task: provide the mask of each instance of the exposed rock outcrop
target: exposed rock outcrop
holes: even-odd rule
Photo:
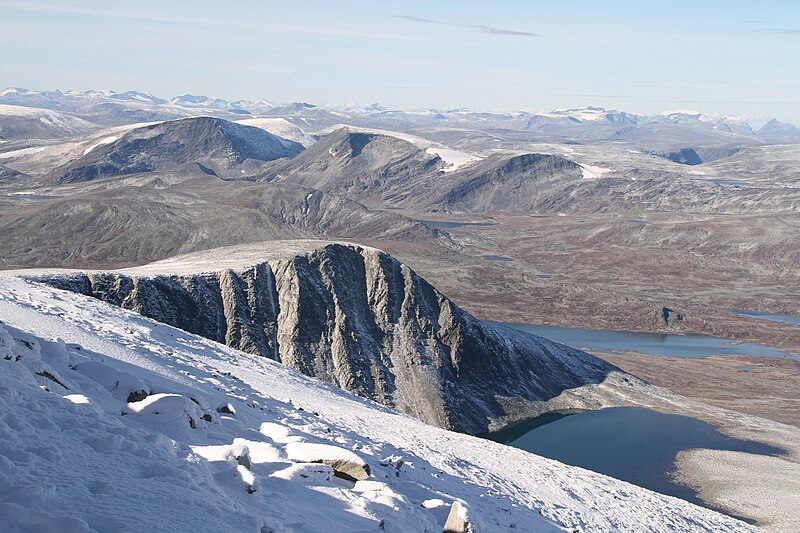
[[[443,533],[479,533],[471,522],[468,507],[464,504],[458,501],[454,501],[452,505],[443,529]]]
[[[686,322],[685,324],[686,317],[684,313],[672,308],[664,306],[660,309],[658,313],[661,320],[661,327],[676,330],[681,330],[686,328]]]
[[[559,155],[540,154],[533,153],[520,155],[494,154],[479,162],[453,173],[448,188],[439,187],[439,191],[445,191],[431,203],[448,210],[471,212],[480,212],[503,211],[528,213],[538,205],[553,185],[580,181],[582,176],[581,167],[576,163]]]
[[[320,463],[330,466],[333,470],[335,476],[351,481],[357,481],[369,478],[371,471],[369,465],[357,455],[349,450],[332,445],[303,442],[291,442],[285,445],[285,451],[289,460],[300,463]]]
[[[585,353],[532,335],[480,322],[453,303],[405,265],[379,250],[354,245],[323,243],[316,241],[283,241],[202,252],[128,271],[80,274],[47,278],[49,284],[92,296],[242,350],[281,361],[288,366],[441,427],[477,434],[541,412],[544,402],[559,396],[564,390],[602,382],[615,367]]]

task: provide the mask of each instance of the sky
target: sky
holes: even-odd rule
[[[686,109],[744,117],[755,123],[773,117],[800,123],[800,1],[676,0],[669,1],[585,0],[403,1],[177,1],[0,0],[0,85],[42,90],[139,90],[167,98],[183,93],[202,94],[231,100],[264,98],[277,103],[302,101],[319,104],[382,103],[390,107],[537,111],[593,105],[639,113]]]

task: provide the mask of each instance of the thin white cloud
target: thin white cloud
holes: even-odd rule
[[[467,25],[470,27],[480,32],[499,35],[517,36],[532,37],[538,37],[542,35],[536,33],[530,32],[506,29],[489,26],[481,25]]]
[[[121,10],[117,8],[101,9],[71,5],[22,2],[11,0],[0,0],[0,6],[30,12],[72,14],[131,20],[158,22],[195,26],[213,26],[226,27],[235,26],[219,20],[208,20],[189,17],[172,17],[156,14]]]
[[[508,29],[485,25],[477,24],[465,24],[455,23],[410,15],[398,15],[397,17],[414,22],[455,27],[469,28],[477,32],[498,35],[524,37],[538,37],[542,35],[531,32]]]
[[[227,19],[223,17],[215,18],[202,18],[187,16],[172,16],[113,8],[101,9],[71,5],[23,2],[15,0],[0,0],[0,8],[8,8],[22,11],[44,13],[85,15],[93,17],[101,17],[124,20],[163,23],[192,27],[236,29],[258,31],[262,32],[268,29],[275,31],[357,39],[370,39],[396,41],[419,42],[420,38],[403,35],[377,31],[369,32],[306,26],[294,26],[289,24],[284,20],[276,21],[275,25],[270,26],[269,21],[261,20],[248,23],[240,20]]]

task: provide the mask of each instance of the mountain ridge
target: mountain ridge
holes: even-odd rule
[[[349,244],[318,241],[271,242],[190,254],[135,269],[36,278],[57,287],[89,295],[247,352],[279,360],[286,365],[440,427],[476,434],[559,407],[572,408],[603,404],[603,399],[587,390],[585,396],[561,395],[566,390],[604,381],[619,369],[587,354],[531,335],[482,323],[458,307],[403,264],[376,249]],[[260,255],[271,259],[254,260]]]
[[[268,161],[293,156],[303,151],[302,145],[272,134],[262,129],[211,117],[193,117],[135,128],[127,132],[119,138],[92,148],[85,155],[55,171],[57,183],[69,183],[89,181],[94,179],[161,170],[184,164],[196,164],[205,172],[208,168],[213,175],[225,174],[238,169],[248,161]]]
[[[516,130],[550,132],[563,126],[596,126],[603,124],[613,127],[603,134],[613,137],[614,129],[643,126],[651,134],[648,124],[673,125],[687,125],[693,127],[707,127],[709,136],[715,131],[746,137],[756,136],[749,125],[740,118],[691,110],[679,110],[650,114],[635,113],[596,106],[538,111],[516,111],[510,112],[475,110],[455,108],[419,110],[391,109],[377,103],[366,105],[321,106],[302,102],[295,102],[277,105],[265,99],[256,101],[240,100],[231,101],[202,95],[183,94],[167,99],[136,91],[34,91],[21,88],[10,87],[0,91],[0,103],[52,108],[56,110],[76,112],[87,111],[103,103],[124,103],[130,106],[145,106],[151,114],[161,109],[165,114],[177,111],[214,110],[224,113],[242,113],[270,116],[303,116],[304,111],[310,111],[314,117],[325,119],[327,126],[341,121],[341,117],[347,115],[354,119],[373,120],[387,120],[399,125],[414,122],[465,124],[478,124],[489,121],[496,122],[498,126]],[[131,107],[114,109],[118,120],[124,112],[134,112]],[[569,130],[564,130],[564,135],[570,135]]]

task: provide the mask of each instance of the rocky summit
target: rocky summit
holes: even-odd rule
[[[484,323],[465,312],[408,267],[378,249],[349,244],[314,241],[283,241],[225,248],[178,257],[131,270],[44,276],[46,283],[97,298],[238,349],[278,360],[290,367],[443,428],[477,434],[549,409],[593,405],[603,401],[591,392],[561,395],[566,390],[603,382],[617,368],[583,352],[535,336]]]

